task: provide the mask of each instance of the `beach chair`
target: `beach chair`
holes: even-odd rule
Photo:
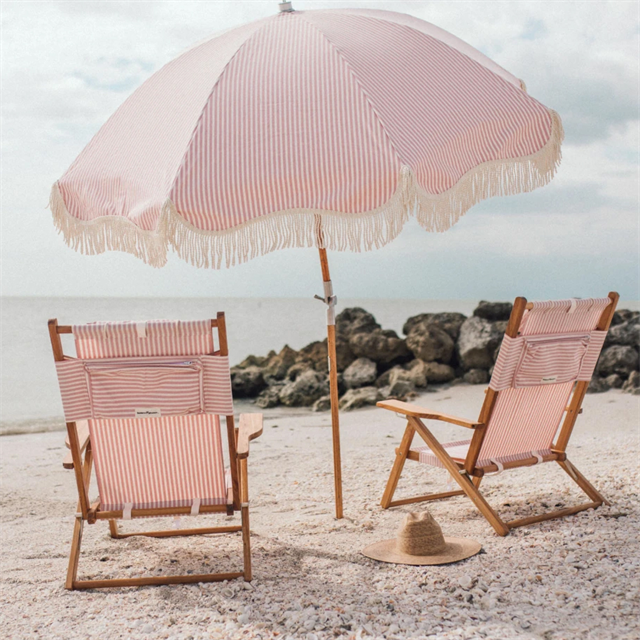
[[[588,481],[567,458],[566,449],[612,318],[619,296],[611,292],[607,298],[528,303],[524,297],[516,298],[478,421],[452,416],[396,400],[379,402],[378,406],[406,417],[407,425],[381,501],[384,508],[463,495],[467,495],[499,535],[505,535],[513,528],[568,515],[609,503]],[[483,476],[505,470],[555,461],[586,494],[591,501],[576,506],[507,522],[503,521],[486,501],[479,489]],[[396,500],[393,497],[406,460],[411,460],[446,469],[460,487],[456,490]],[[441,444],[427,428],[424,420],[437,420],[470,429],[474,433],[470,439]],[[411,446],[416,433],[424,442],[423,446]]]
[[[184,322],[163,321],[99,323],[74,326],[59,326],[57,320],[49,320],[49,330],[64,409],[70,453],[63,466],[74,470],[79,497],[65,588],[78,589],[219,581],[242,577],[249,582],[252,578],[250,544],[247,471],[248,443],[262,433],[262,414],[244,414],[239,417],[239,427],[235,428],[224,313],[219,313],[215,320]],[[163,537],[242,532],[243,570],[230,573],[167,575],[117,579],[77,580],[78,564],[84,525],[108,520],[111,537],[118,539],[133,536]],[[123,533],[117,523],[137,518],[168,516],[175,517],[218,513],[230,516],[240,510],[242,522],[225,526]],[[73,333],[77,357],[65,357],[60,334]],[[225,416],[230,466],[225,471],[220,416]],[[94,466],[99,498],[89,502],[90,479]],[[214,349],[213,329],[218,335],[218,350]]]

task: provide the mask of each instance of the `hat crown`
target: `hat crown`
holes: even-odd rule
[[[416,556],[423,556],[436,555],[445,552],[447,546],[441,528],[428,511],[418,513],[408,513],[397,536],[397,549],[403,553]]]

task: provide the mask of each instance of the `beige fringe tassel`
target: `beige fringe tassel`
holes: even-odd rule
[[[67,245],[85,255],[101,254],[107,251],[122,251],[132,254],[151,266],[162,267],[167,263],[167,240],[156,231],[148,231],[142,230],[125,217],[105,216],[88,221],[80,220],[69,213],[56,181],[52,188],[49,202],[55,225]]]
[[[217,232],[200,230],[182,218],[170,199],[164,204],[157,231],[143,231],[125,218],[105,217],[90,221],[77,220],[69,214],[56,184],[53,188],[50,203],[56,226],[62,233],[67,244],[82,253],[93,254],[111,250],[127,251],[158,268],[166,263],[167,245],[171,245],[181,258],[197,267],[214,268],[228,267],[280,249],[295,247],[322,247],[332,250],[357,252],[381,247],[396,238],[412,214],[426,230],[442,232],[448,229],[475,204],[490,197],[512,195],[529,191],[548,184],[555,174],[561,159],[561,145],[564,135],[560,117],[552,110],[552,129],[549,141],[537,153],[524,157],[484,163],[468,172],[449,191],[436,195],[429,194],[418,185],[410,169],[403,166],[399,187],[393,197],[383,206],[370,212],[351,214],[321,210],[298,209],[268,214],[234,228]]]

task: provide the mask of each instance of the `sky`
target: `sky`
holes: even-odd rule
[[[329,252],[335,292],[347,297],[441,299],[509,299],[521,294],[530,299],[599,296],[616,289],[624,300],[639,300],[639,6],[638,1],[487,1],[293,1],[296,10],[354,6],[406,12],[439,26],[468,42],[525,82],[529,94],[560,113],[566,133],[561,168],[551,184],[532,193],[491,199],[475,206],[447,233],[427,233],[412,220],[396,240],[379,250],[361,254]],[[232,296],[305,297],[319,292],[320,269],[315,249],[288,249],[221,271],[195,269],[171,254],[168,265],[157,270],[122,252],[83,257],[66,246],[54,228],[47,206],[50,188],[114,110],[153,72],[195,43],[220,31],[277,13],[277,0],[189,1],[2,1],[2,187],[1,220],[2,295],[13,296]]]

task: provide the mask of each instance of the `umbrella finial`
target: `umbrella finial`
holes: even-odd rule
[[[290,1],[284,1],[284,0],[279,3],[279,8],[280,12],[293,12],[294,10]]]

